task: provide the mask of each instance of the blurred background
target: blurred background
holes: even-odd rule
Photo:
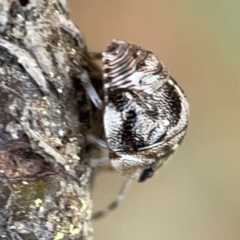
[[[182,145],[172,159],[165,167],[161,168],[153,178],[143,183],[134,183],[128,192],[125,200],[118,209],[107,217],[94,223],[95,240],[216,240],[240,240],[240,234],[240,94],[240,66],[240,1],[214,0],[177,0],[173,1],[162,0],[69,0],[71,19],[78,25],[85,35],[89,49],[93,51],[104,51],[113,38],[123,39],[141,46],[154,52],[165,64],[173,76],[184,90],[189,100],[191,108],[190,122],[187,135]],[[115,173],[104,173],[98,175],[93,194],[95,210],[103,208],[115,197],[125,179]]]

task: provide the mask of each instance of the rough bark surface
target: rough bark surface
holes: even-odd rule
[[[89,59],[83,35],[69,19],[67,9],[63,0],[1,0],[0,5],[0,127],[0,239],[40,239],[44,240],[51,239],[89,239],[92,235],[90,222],[91,214],[90,183],[92,171],[88,164],[88,157],[80,155],[86,152],[82,132],[90,127],[91,113],[91,107],[80,83],[79,75],[84,69],[94,75],[97,70]]]

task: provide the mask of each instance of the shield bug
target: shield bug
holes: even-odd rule
[[[103,117],[105,134],[107,143],[105,145],[109,150],[109,159],[113,168],[117,170],[120,174],[126,176],[130,179],[135,179],[141,182],[152,177],[157,169],[162,166],[165,161],[178,147],[185,136],[188,122],[189,112],[189,105],[186,96],[176,81],[172,78],[162,62],[158,60],[152,52],[135,45],[121,40],[113,40],[105,52],[102,53],[104,89],[104,99],[103,104],[104,112]],[[116,207],[122,198],[127,187],[124,187],[119,194],[118,199],[111,204],[107,210],[101,212],[98,216],[105,215],[112,209]],[[125,186],[129,185],[129,181],[127,181]],[[103,145],[99,140],[99,144]]]
[[[135,45],[119,40],[113,40],[106,51],[102,53],[104,88],[104,125],[107,144],[109,151],[109,157],[112,165],[120,174],[134,178],[141,182],[153,176],[155,170],[159,168],[164,162],[178,147],[185,135],[188,121],[189,111],[189,104],[183,91],[177,83],[169,74],[162,62],[157,59],[153,53]]]

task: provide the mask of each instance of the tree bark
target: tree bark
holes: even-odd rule
[[[89,239],[93,235],[90,222],[92,209],[90,194],[90,187],[92,171],[88,163],[88,154],[82,133],[91,128],[94,112],[80,82],[79,73],[87,70],[90,76],[98,75],[98,68],[90,61],[83,35],[79,30],[68,18],[68,11],[64,0],[1,0],[0,5],[0,105],[1,112],[0,119],[0,239],[46,239]]]

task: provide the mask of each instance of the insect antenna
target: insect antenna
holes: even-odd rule
[[[116,199],[109,204],[106,208],[106,209],[98,211],[94,213],[93,214],[92,218],[93,220],[97,220],[104,217],[114,210],[119,207],[120,203],[124,200],[125,195],[130,186],[132,182],[132,179],[130,178],[128,178],[123,185],[119,193],[118,194]]]

